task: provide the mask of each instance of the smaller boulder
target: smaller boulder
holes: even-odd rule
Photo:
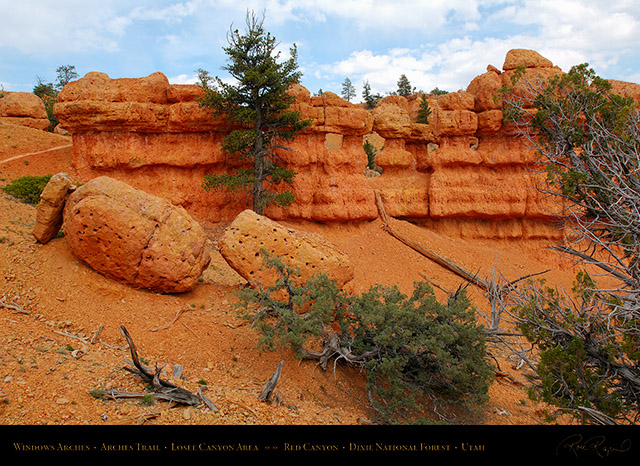
[[[264,286],[272,286],[277,278],[275,271],[266,267],[263,263],[261,248],[280,258],[288,265],[299,270],[301,281],[307,280],[317,273],[324,273],[335,280],[340,287],[351,281],[354,275],[353,268],[347,255],[339,251],[322,237],[295,230],[284,226],[266,217],[257,214],[251,210],[245,210],[236,217],[223,234],[219,243],[220,253],[233,269],[252,285],[260,284]]]
[[[36,222],[32,232],[37,241],[41,243],[46,243],[55,237],[60,230],[63,220],[62,212],[66,201],[71,192],[76,189],[76,185],[66,173],[59,173],[51,177],[41,194],[36,214]]]
[[[553,63],[542,55],[535,51],[526,49],[512,49],[507,52],[503,66],[503,70],[508,71],[517,69],[520,65],[526,68],[549,68],[553,67]]]

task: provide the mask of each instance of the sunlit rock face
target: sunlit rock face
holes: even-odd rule
[[[0,90],[0,122],[24,126],[40,130],[47,130],[50,124],[45,107],[44,103],[37,95],[27,92],[9,92]]]
[[[313,123],[290,144],[288,150],[280,152],[283,164],[297,173],[292,188],[297,201],[286,209],[271,207],[264,213],[273,220],[305,220],[325,222],[354,222],[375,219],[378,215],[375,193],[379,192],[388,215],[410,219],[451,234],[473,237],[524,238],[547,238],[562,235],[553,223],[559,208],[534,188],[541,180],[534,150],[504,122],[499,88],[511,84],[511,77],[518,67],[526,67],[529,78],[543,81],[563,72],[535,51],[518,49],[508,52],[501,70],[492,65],[471,81],[465,91],[426,96],[431,112],[427,123],[417,122],[422,95],[385,97],[372,109],[353,104],[330,92],[314,97],[302,86],[293,86],[290,91],[297,98],[294,108]],[[232,128],[229,122],[199,105],[200,87],[195,85],[172,85],[161,72],[142,78],[110,79],[106,74],[93,72],[65,86],[54,109],[63,127],[72,133],[75,176],[84,181],[105,174],[184,207],[199,220],[229,222],[252,204],[246,194],[223,191],[205,191],[202,186],[205,174],[228,172],[239,165],[220,149],[222,141]],[[362,145],[366,137],[377,149],[376,163],[382,170],[381,176],[368,176],[367,157]],[[615,81],[613,87],[633,96],[640,96],[640,86]]]

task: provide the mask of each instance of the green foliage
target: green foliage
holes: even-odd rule
[[[378,101],[382,98],[380,94],[372,94],[370,85],[368,81],[364,81],[363,88],[362,96],[364,101],[369,109],[374,108],[377,104]]]
[[[16,179],[9,185],[0,188],[5,192],[25,203],[35,205],[40,202],[40,196],[44,188],[51,178],[51,175],[45,175],[43,176],[24,176]]]
[[[567,241],[555,248],[603,272],[618,285],[603,290],[587,275],[579,274],[571,298],[550,289],[531,290],[520,308],[523,332],[541,351],[535,392],[545,401],[581,416],[589,413],[589,421],[602,422],[602,417],[633,422],[640,411],[640,366],[638,344],[640,340],[640,212],[637,207],[640,197],[640,116],[637,103],[631,98],[614,94],[610,82],[597,76],[587,64],[581,64],[540,84],[520,66],[513,75],[512,87],[506,87],[501,94],[506,115],[537,148],[542,162],[546,164],[547,182],[546,190],[562,203],[566,221],[563,227]]]
[[[411,86],[411,85],[406,75],[402,74],[399,79],[397,83],[398,88],[397,93],[398,95],[406,97],[410,95],[415,92],[415,88]]]
[[[349,78],[347,77],[342,84],[342,89],[341,94],[344,99],[348,101],[352,101],[350,100],[356,95],[356,91],[354,86]]]
[[[367,167],[371,170],[378,171],[376,172],[382,173],[382,168],[376,164],[376,159],[377,151],[373,144],[368,140],[366,138],[363,144],[363,148],[367,156],[368,162]]]
[[[361,353],[375,352],[377,356],[368,361],[366,368],[370,387],[380,400],[377,404],[378,409],[391,415],[395,412],[421,407],[420,397],[425,394],[450,401],[462,401],[473,404],[486,403],[492,372],[485,359],[486,353],[484,338],[484,330],[475,324],[474,313],[466,296],[462,294],[446,305],[438,303],[431,287],[425,283],[416,283],[412,296],[405,296],[396,287],[388,288],[377,285],[362,295],[354,297],[350,309],[353,333],[353,349]]]
[[[44,99],[44,96],[47,96],[55,98],[57,95],[57,93],[53,83],[45,83],[41,77],[36,77],[37,81],[33,89],[33,93],[39,97]]]
[[[471,406],[486,402],[488,390],[493,373],[485,358],[486,354],[484,330],[475,323],[474,312],[463,292],[445,306],[437,301],[431,287],[425,283],[416,283],[412,296],[405,296],[395,287],[376,286],[361,295],[351,296],[339,288],[335,281],[323,274],[317,274],[302,284],[297,271],[263,250],[265,265],[277,271],[279,277],[274,286],[244,289],[239,296],[242,316],[250,320],[261,332],[259,347],[270,351],[282,347],[292,348],[301,358],[318,359],[326,364],[331,357],[362,367],[365,371],[374,407],[388,419],[409,419],[421,416],[428,403],[434,400],[451,403],[463,402]]]
[[[444,95],[449,93],[449,91],[439,89],[438,87],[437,87],[430,91],[430,94],[435,95]]]
[[[56,70],[57,76],[56,85],[56,89],[59,91],[67,84],[71,81],[78,78],[78,73],[77,73],[74,65],[60,65]]]
[[[531,398],[562,408],[580,419],[583,415],[583,408],[594,409],[612,418],[623,417],[627,411],[638,411],[637,382],[640,377],[638,345],[638,331],[618,333],[610,332],[615,328],[632,328],[636,323],[628,321],[614,311],[621,303],[605,292],[598,290],[592,278],[582,271],[577,275],[573,291],[574,296],[571,300],[554,289],[547,287],[539,291],[529,291],[523,304],[516,308],[521,322],[519,326],[524,336],[540,350],[540,360],[536,368],[536,374],[530,394]]]
[[[53,112],[53,107],[57,99],[57,91],[52,83],[46,83],[39,77],[37,77],[37,82],[33,89],[33,93],[43,100],[49,121],[49,131],[52,131],[58,123],[58,119]]]
[[[78,74],[75,70],[75,66],[71,65],[63,65],[56,68],[57,78],[55,85],[51,82],[47,83],[41,77],[37,76],[35,85],[32,92],[43,100],[47,114],[50,123],[49,127],[49,131],[52,131],[57,126],[59,122],[53,111],[53,107],[56,102],[59,91],[70,81],[77,78]]]
[[[200,68],[196,70],[198,80],[197,84],[204,88],[209,89],[211,88],[211,85],[214,80],[214,77],[210,76],[210,75],[208,71],[201,68]]]
[[[101,400],[106,398],[106,393],[104,389],[90,389],[89,392],[92,397],[96,399],[100,399]]]
[[[247,13],[246,21],[247,29],[243,35],[237,30],[231,30],[228,35],[229,46],[224,48],[229,62],[223,67],[231,76],[236,84],[230,84],[218,77],[211,79],[203,69],[198,72],[205,94],[200,102],[202,106],[211,108],[213,113],[228,118],[240,128],[231,132],[224,140],[223,151],[253,168],[242,168],[233,174],[205,176],[204,189],[228,188],[232,190],[251,189],[254,211],[261,214],[266,206],[274,202],[282,206],[290,204],[294,200],[292,192],[276,192],[272,189],[283,183],[292,184],[295,173],[281,167],[277,150],[288,150],[284,144],[294,139],[297,133],[310,125],[310,121],[301,119],[299,112],[290,109],[296,98],[288,92],[291,85],[298,83],[301,75],[297,68],[297,51],[295,46],[290,49],[290,58],[281,62],[276,41],[263,27],[264,18],[259,19],[253,14]]]
[[[422,94],[419,108],[417,116],[417,123],[428,124],[429,122],[429,118],[432,112],[432,110],[430,107],[425,94]]]

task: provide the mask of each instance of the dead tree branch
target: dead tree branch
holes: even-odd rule
[[[131,337],[125,327],[121,325],[120,330],[128,343],[134,367],[124,367],[124,369],[139,376],[145,381],[152,384],[155,391],[152,396],[158,399],[176,402],[176,403],[197,406],[203,402],[202,398],[185,389],[167,381],[160,379],[160,373],[163,368],[156,368],[154,372],[142,365],[139,359],[135,345]],[[127,397],[131,397],[135,394],[110,390],[112,396]],[[138,394],[141,396],[147,396],[150,394]]]
[[[418,243],[402,235],[396,231],[390,226],[386,212],[379,192],[374,193],[383,224],[383,229],[392,236],[422,255],[468,281],[485,290],[490,286],[486,281],[475,274],[463,268],[446,258]]]
[[[267,402],[271,402],[271,398],[276,387],[280,379],[283,365],[283,361],[280,361],[277,369],[267,382],[264,387],[260,395],[259,396],[259,400]]]

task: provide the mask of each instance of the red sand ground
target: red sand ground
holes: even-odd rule
[[[0,306],[0,425],[71,424],[154,424],[347,425],[372,423],[376,418],[367,401],[362,374],[340,365],[334,370],[324,371],[311,362],[298,362],[290,352],[261,353],[256,350],[257,332],[236,317],[231,305],[235,298],[234,291],[243,281],[216,252],[216,239],[226,225],[206,223],[213,260],[199,285],[192,292],[169,296],[133,289],[99,275],[72,255],[63,237],[44,245],[36,243],[30,232],[35,222],[35,208],[18,202],[0,192],[0,300],[27,313]],[[354,289],[361,292],[378,282],[408,291],[423,271],[445,288],[456,289],[461,279],[415,252],[382,230],[380,220],[354,225],[325,225],[306,223],[288,223],[295,228],[321,233],[351,258],[356,270]],[[468,241],[443,236],[402,221],[393,221],[393,227],[469,270],[487,276],[496,264],[508,279],[551,268],[555,269],[545,276],[548,281],[569,287],[575,273],[540,243]],[[103,401],[90,396],[91,389],[106,388],[142,392],[145,386],[137,377],[121,368],[130,356],[118,327],[122,324],[129,330],[141,357],[151,366],[167,364],[166,371],[170,375],[173,364],[184,366],[184,378],[173,382],[195,392],[205,382],[207,395],[219,410],[189,407],[175,408],[161,401],[146,407],[138,400]],[[70,172],[71,138],[0,123],[0,186],[25,174],[36,175]],[[543,424],[543,407],[526,399],[525,369],[516,370],[503,349],[491,348],[506,376],[497,378],[490,391],[491,402],[470,422],[488,425]],[[285,362],[277,389],[283,402],[277,406],[258,401],[258,394],[281,360]],[[478,308],[486,310],[486,302],[476,288],[470,287],[470,297]],[[103,327],[96,342],[89,341],[99,327]]]

